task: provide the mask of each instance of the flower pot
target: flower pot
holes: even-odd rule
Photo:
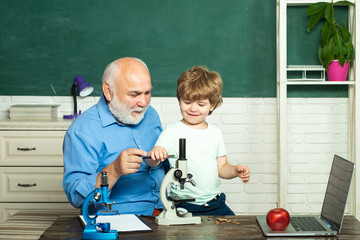
[[[338,60],[334,60],[334,61],[330,63],[328,69],[327,74],[329,82],[330,81],[346,81],[348,72],[349,64],[349,62],[345,62],[343,67],[341,65]]]

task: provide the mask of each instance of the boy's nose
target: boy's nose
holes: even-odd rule
[[[196,106],[193,102],[190,106],[190,110],[192,111],[196,111]]]

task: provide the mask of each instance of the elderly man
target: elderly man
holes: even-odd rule
[[[78,117],[70,126],[65,136],[63,145],[64,157],[64,171],[63,188],[71,204],[75,207],[81,207],[87,195],[96,187],[100,187],[100,172],[105,170],[108,174],[108,180],[110,192],[110,199],[117,203],[111,206],[113,210],[117,210],[121,213],[129,213],[149,215],[155,214],[162,206],[159,196],[159,190],[164,174],[163,166],[152,168],[146,164],[142,157],[146,155],[153,147],[162,129],[158,114],[150,105],[151,92],[152,88],[150,75],[147,66],[141,60],[134,58],[120,58],[107,66],[103,75],[103,94],[98,103],[90,108]]]

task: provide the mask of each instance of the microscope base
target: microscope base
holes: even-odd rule
[[[167,217],[164,213],[163,215],[161,214],[155,218],[155,223],[159,225],[178,225],[197,224],[201,224],[201,218],[199,217],[193,217],[191,213],[189,213],[182,216],[173,216]]]
[[[85,240],[92,240],[96,239],[103,240],[113,240],[117,239],[118,235],[118,232],[115,230],[110,230],[110,231],[106,233],[102,232],[85,232],[85,230],[82,234],[82,239]]]

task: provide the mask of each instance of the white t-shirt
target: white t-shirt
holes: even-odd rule
[[[227,154],[221,130],[210,124],[208,124],[208,128],[201,130],[192,128],[181,122],[177,122],[166,127],[158,139],[155,145],[163,147],[167,150],[168,155],[175,155],[175,158],[170,158],[169,160],[171,168],[176,166],[176,161],[179,157],[179,138],[186,138],[186,151],[187,167],[188,173],[192,174],[196,185],[194,186],[188,182],[185,185],[185,189],[181,190],[179,186],[176,189],[173,185],[170,190],[177,195],[188,195],[196,199],[196,201],[191,203],[201,205],[213,199],[216,195],[220,193],[219,187],[220,181],[218,174],[217,157],[225,156]]]

